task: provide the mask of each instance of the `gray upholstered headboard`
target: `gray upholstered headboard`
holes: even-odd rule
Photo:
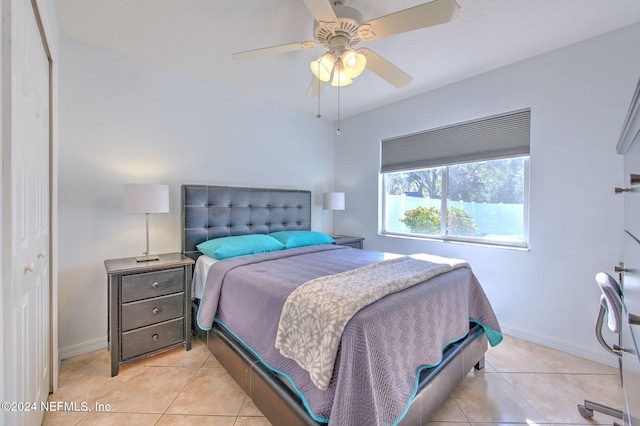
[[[198,185],[182,185],[182,251],[185,255],[195,259],[201,254],[196,247],[201,242],[220,237],[251,234],[263,234],[285,230],[311,230],[311,192],[303,190],[252,188]]]

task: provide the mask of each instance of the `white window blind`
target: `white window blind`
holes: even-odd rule
[[[394,172],[470,162],[529,155],[530,149],[530,108],[509,113],[452,125],[409,135],[383,140],[381,146],[381,173]]]

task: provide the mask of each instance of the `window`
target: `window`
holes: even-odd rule
[[[528,168],[530,111],[526,110],[394,139],[382,141],[382,165],[381,169],[383,201],[382,216],[382,232],[388,234],[405,235],[523,247],[527,246],[528,226]]]

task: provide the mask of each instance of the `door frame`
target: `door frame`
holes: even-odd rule
[[[50,319],[49,317],[50,352],[49,356],[50,362],[50,387],[49,392],[52,393],[56,391],[58,387],[59,364],[58,337],[57,292],[57,262],[54,261],[56,251],[54,241],[54,227],[56,222],[55,207],[57,204],[54,199],[55,189],[57,185],[55,169],[54,152],[54,93],[53,89],[54,85],[54,75],[53,58],[46,34],[37,0],[31,0],[31,4],[38,27],[45,52],[48,60],[49,92],[49,195],[49,271]]]

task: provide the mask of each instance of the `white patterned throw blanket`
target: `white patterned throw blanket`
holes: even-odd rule
[[[277,332],[276,345],[282,355],[295,361],[309,373],[311,381],[320,389],[324,390],[328,388],[332,377],[336,357],[343,331],[347,323],[359,310],[389,294],[402,290],[456,268],[465,267],[470,268],[466,261],[422,254],[396,258],[340,273],[317,278],[305,283],[291,293],[284,304]]]

